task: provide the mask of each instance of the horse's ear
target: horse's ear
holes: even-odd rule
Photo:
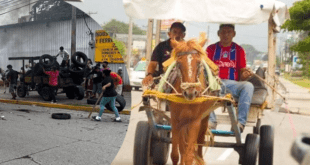
[[[206,33],[205,32],[201,32],[199,38],[198,42],[201,47],[203,47],[207,41]]]
[[[171,44],[172,48],[178,47],[177,46],[179,42],[174,39],[172,39],[170,40]]]

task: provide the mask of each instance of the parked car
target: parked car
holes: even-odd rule
[[[140,87],[142,87],[142,81],[145,77],[146,65],[146,61],[139,61],[135,66],[134,68],[130,68],[130,82],[131,88],[132,86],[135,90],[139,90]]]

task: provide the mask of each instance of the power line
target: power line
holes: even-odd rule
[[[39,1],[35,1],[35,2],[30,3],[27,5],[22,6],[18,8],[13,9],[9,11],[2,13],[0,15],[3,15],[12,11],[17,10],[24,7],[31,5],[29,4],[33,4]]]
[[[10,9],[8,8],[13,8],[19,6],[23,4],[27,4],[28,7],[30,5],[29,2],[25,2],[27,1],[17,4],[12,5],[14,4],[9,4],[11,5],[1,7],[1,8]]]

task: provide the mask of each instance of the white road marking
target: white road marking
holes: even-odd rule
[[[233,149],[227,149],[223,152],[224,153],[220,155],[220,158],[219,156],[217,160],[219,161],[223,161],[226,160],[229,155],[230,157],[230,154],[235,150]]]

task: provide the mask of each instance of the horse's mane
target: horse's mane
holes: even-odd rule
[[[175,53],[177,57],[177,54],[181,52],[185,52],[193,50],[195,50],[199,52],[198,54],[200,55],[205,54],[205,53],[202,48],[200,44],[198,43],[196,39],[192,39],[188,41],[182,41],[177,43],[177,45],[173,50]]]

